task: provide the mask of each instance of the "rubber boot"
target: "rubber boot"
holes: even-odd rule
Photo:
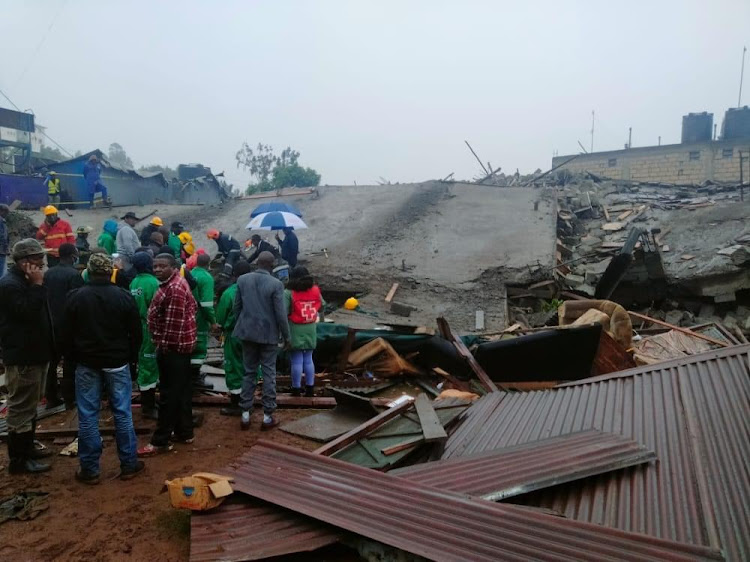
[[[20,473],[22,472],[23,459],[23,455],[19,448],[16,432],[9,431],[7,437],[7,444],[9,460],[8,470],[11,474]]]
[[[52,450],[45,448],[39,443],[36,440],[35,433],[36,431],[37,421],[36,419],[32,421],[32,445],[29,457],[34,460],[38,460],[52,456],[54,454]]]
[[[291,395],[297,397],[301,396],[302,394],[302,389],[299,387],[292,387],[291,390]]]
[[[313,397],[315,396],[314,391],[314,385],[307,385],[305,388],[305,397]]]
[[[9,464],[9,472],[12,474],[18,474],[25,473],[34,474],[49,471],[51,467],[47,464],[41,463],[31,458],[31,452],[33,448],[33,432],[29,431],[24,433],[14,433],[14,462]]]
[[[155,387],[147,390],[143,390],[140,392],[141,400],[141,413],[143,417],[147,419],[158,420],[158,410],[155,397]]]
[[[242,411],[239,406],[240,396],[239,394],[230,394],[230,405],[226,407],[221,408],[220,414],[226,416],[242,416]]]

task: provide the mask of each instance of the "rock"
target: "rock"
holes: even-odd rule
[[[665,320],[667,323],[675,325],[680,325],[680,321],[682,320],[683,312],[679,310],[673,310],[666,313]]]
[[[684,327],[688,327],[692,326],[696,324],[696,320],[694,314],[689,311],[683,311],[679,326]]]

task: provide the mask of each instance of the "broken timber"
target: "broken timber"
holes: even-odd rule
[[[422,429],[424,442],[431,442],[444,440],[448,437],[428,397],[424,394],[420,394],[416,399],[414,403],[419,420]]]
[[[473,372],[477,375],[483,387],[489,392],[494,392],[499,389],[479,364],[460,338],[453,333],[447,321],[444,317],[439,317],[437,320],[439,330],[443,338],[452,342],[458,352],[470,366]]]
[[[655,319],[651,317],[634,312],[628,310],[628,314],[632,317],[636,318],[680,332],[708,342],[721,347],[728,347],[730,344],[726,342],[709,337],[699,333],[694,332],[688,329],[673,325],[663,321]]]
[[[390,289],[385,298],[385,302],[390,304],[392,301],[398,288],[399,288],[399,283],[393,283],[392,287]]]

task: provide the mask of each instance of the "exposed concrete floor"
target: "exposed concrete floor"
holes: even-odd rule
[[[133,210],[141,217],[156,209],[165,224],[180,219],[193,235],[196,245],[213,254],[217,247],[204,236],[207,228],[217,228],[243,241],[251,235],[245,228],[252,209],[264,202],[283,200],[296,203],[310,229],[299,231],[301,259],[328,289],[372,293],[363,299],[362,306],[378,315],[360,315],[355,320],[372,325],[383,322],[434,326],[435,316],[443,314],[461,331],[473,331],[475,310],[485,310],[487,329],[502,329],[505,325],[505,282],[522,283],[530,280],[530,267],[552,267],[554,256],[556,212],[550,200],[540,199],[541,191],[529,188],[509,188],[428,182],[421,184],[319,187],[317,195],[233,201],[214,207],[167,205],[72,211],[73,217],[60,214],[74,226],[88,225],[95,229],[90,238],[95,241],[105,219]],[[394,300],[417,307],[408,319],[389,315],[383,298],[395,280],[402,284]],[[492,271],[492,282],[478,282],[486,271]],[[273,232],[260,232],[268,241],[275,243]],[[42,213],[31,213],[36,224],[42,221]],[[327,248],[328,256],[310,254]]]

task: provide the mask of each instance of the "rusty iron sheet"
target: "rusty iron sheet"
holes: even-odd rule
[[[307,552],[337,542],[342,534],[332,527],[288,510],[236,493],[230,501],[209,512],[191,514],[191,539],[190,562],[229,562],[261,559],[299,552]]]
[[[678,543],[552,516],[511,505],[494,503],[424,486],[393,475],[382,473],[323,456],[262,440],[232,465],[235,489],[242,492],[393,547],[436,561],[489,561],[519,559],[558,560],[671,560],[722,559],[719,552],[705,547]]]
[[[468,494],[492,501],[497,501],[536,490],[656,460],[655,452],[619,435],[592,430],[587,430],[483,453],[396,469],[392,473],[427,486]]]
[[[750,560],[750,479],[747,472],[750,465],[750,416],[750,345],[742,345],[570,383],[551,390],[520,393],[495,393],[479,399],[462,417],[462,423],[446,443],[443,458],[454,458],[588,429],[620,434],[654,450],[659,461],[515,497],[513,502],[549,508],[563,513],[568,518],[671,540],[720,548],[729,560]]]
[[[332,410],[315,414],[283,424],[280,429],[286,432],[308,438],[316,441],[327,442],[346,433],[380,413],[368,399],[343,390],[333,389],[334,397],[337,406]]]

